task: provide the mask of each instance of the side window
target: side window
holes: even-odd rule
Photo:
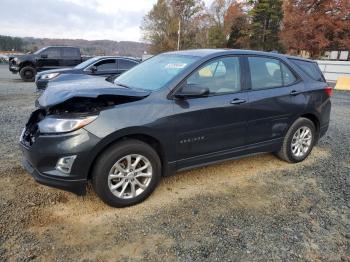
[[[296,59],[289,59],[295,64],[308,75],[308,76],[317,81],[325,82],[324,78],[321,71],[316,63],[312,62],[305,61]]]
[[[62,57],[65,58],[72,58],[79,57],[80,55],[79,51],[75,48],[63,48]]]
[[[121,70],[128,70],[138,64],[136,62],[124,59],[118,59],[118,68]]]
[[[287,66],[282,63],[281,62],[282,68],[282,73],[284,85],[289,85],[295,82],[298,79],[295,76],[290,70]]]
[[[47,58],[59,58],[61,56],[60,53],[60,49],[56,48],[48,48],[42,52],[41,55],[47,55]]]
[[[187,80],[187,85],[197,85],[203,87],[205,87],[209,89],[210,94],[216,94],[237,92],[241,90],[240,77],[240,69],[239,58],[235,57],[226,57],[224,58],[220,58],[209,62],[200,68],[191,75]]]
[[[97,67],[97,71],[101,71],[114,70],[117,68],[116,60],[114,59],[105,59],[107,60],[103,60],[96,63],[93,65]]]
[[[282,79],[282,75],[280,67],[280,63],[279,60],[262,57],[249,57],[248,59],[249,63],[251,78],[252,89],[255,90],[271,88],[275,87],[279,87],[283,85]]]
[[[278,60],[277,59],[262,57],[249,57],[248,60],[250,69],[252,89],[255,90],[266,89],[270,88],[286,86],[291,84],[297,80],[294,74],[290,71],[288,67]]]

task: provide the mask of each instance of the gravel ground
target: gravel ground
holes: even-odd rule
[[[332,98],[333,104],[330,129],[308,159],[302,163],[292,165],[279,160],[272,155],[268,154],[231,161],[205,168],[196,169],[163,179],[160,185],[148,200],[136,206],[122,209],[113,209],[103,204],[90,188],[86,197],[78,197],[69,193],[39,185],[23,171],[20,165],[20,155],[17,144],[18,138],[26,119],[33,108],[35,97],[33,84],[22,82],[8,72],[6,67],[0,65],[0,261],[51,261],[217,261],[350,261],[350,138],[350,92],[336,92]]]

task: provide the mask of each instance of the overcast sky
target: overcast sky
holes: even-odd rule
[[[140,25],[143,17],[152,7],[156,0],[28,0],[24,1],[14,0],[0,0],[0,35],[44,37],[49,38],[63,38],[95,40],[99,39],[141,41],[141,37]],[[204,0],[207,6],[213,1],[211,0]]]

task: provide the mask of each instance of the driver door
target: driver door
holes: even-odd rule
[[[230,56],[212,60],[201,67],[188,77],[184,84],[189,88],[195,85],[209,89],[209,95],[195,98],[175,99],[175,112],[176,140],[177,169],[180,169],[185,166],[200,164],[204,162],[213,161],[226,157],[239,147],[245,145],[247,132],[248,96],[243,90],[240,58],[236,56]]]
[[[94,75],[103,76],[107,76],[115,74],[117,71],[117,66],[116,59],[105,59],[95,63],[94,65],[89,68],[90,72],[90,74]]]
[[[61,56],[60,49],[58,48],[53,47],[49,47],[41,52],[37,61],[38,68],[40,68],[40,70],[46,70],[58,68],[60,67],[59,62]]]

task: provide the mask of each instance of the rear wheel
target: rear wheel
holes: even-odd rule
[[[142,141],[134,140],[125,140],[114,145],[106,150],[98,159],[94,167],[92,177],[93,187],[100,198],[109,205],[116,207],[122,207],[134,205],[144,200],[153,192],[159,181],[161,176],[161,163],[159,157],[154,149]]]
[[[26,82],[33,82],[35,78],[36,72],[35,68],[34,68],[31,66],[27,66],[23,67],[20,71],[20,75],[22,80]]]
[[[311,152],[315,142],[315,137],[316,131],[314,123],[310,120],[306,118],[298,118],[289,129],[284,139],[283,144],[281,150],[277,154],[280,158],[288,162],[294,163],[302,161],[307,158],[310,153]]]

